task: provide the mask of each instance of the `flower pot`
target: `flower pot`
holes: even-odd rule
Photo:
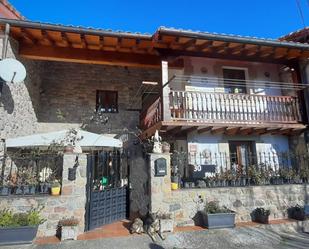
[[[23,186],[23,194],[26,195],[34,195],[36,191],[36,186],[32,185],[27,185]]]
[[[39,190],[41,194],[49,194],[50,188],[50,184],[46,183],[41,183],[39,187]]]
[[[231,228],[235,227],[235,213],[231,211],[230,213],[221,213],[209,214],[205,212],[201,212],[201,213],[203,220],[203,225],[209,229],[226,228]]]
[[[5,186],[1,187],[0,188],[0,196],[8,196],[10,194],[10,190],[11,190],[9,187]]]
[[[75,240],[77,239],[78,231],[78,227],[76,226],[62,226],[61,229],[61,241],[68,240]]]
[[[18,195],[22,195],[24,193],[23,188],[23,186],[17,186],[15,189],[15,194]]]
[[[255,216],[255,220],[253,221],[264,224],[269,224],[269,215],[264,215],[260,214]]]
[[[19,227],[1,227],[0,230],[0,245],[5,245],[24,244],[31,244],[34,238],[36,237],[38,226],[23,226]]]
[[[60,195],[61,186],[60,188],[60,186],[58,187],[51,187],[51,194],[52,196],[56,196]]]
[[[176,183],[172,182],[171,185],[171,189],[173,190],[177,190],[178,188],[178,183]]]

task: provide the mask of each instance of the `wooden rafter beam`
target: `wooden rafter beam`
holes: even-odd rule
[[[66,33],[65,32],[61,32],[61,36],[63,41],[68,45],[66,46],[72,47],[72,43],[69,39]]]
[[[196,39],[192,39],[188,41],[181,45],[182,47],[182,49],[186,49],[190,47],[195,45],[196,43]]]
[[[211,134],[215,135],[219,134],[223,134],[225,131],[227,127],[213,127],[211,131]]]
[[[159,56],[153,55],[130,53],[125,53],[109,51],[101,51],[85,49],[74,48],[70,48],[43,46],[37,46],[21,44],[20,47],[20,55],[25,58],[43,60],[86,63],[95,64],[118,65],[127,66],[146,67],[159,68],[160,66],[161,60]]]
[[[198,135],[199,134],[206,133],[211,131],[213,127],[211,126],[207,127],[204,127],[197,130]]]
[[[241,135],[247,135],[253,132],[254,130],[254,128],[250,127],[248,128],[240,128],[239,133]]]
[[[41,30],[41,34],[43,38],[44,39],[48,41],[53,47],[54,45],[55,47],[56,43],[52,37],[48,34],[46,30]]]
[[[238,133],[240,129],[240,127],[228,127],[225,132],[226,135],[234,135]]]
[[[85,35],[84,34],[80,34],[80,38],[81,42],[83,48],[87,48],[88,46],[87,42],[85,38]]]
[[[32,42],[33,44],[37,44],[38,43],[38,39],[31,34],[27,29],[22,28],[20,29],[21,31],[21,35]]]
[[[203,50],[208,48],[212,46],[213,41],[207,41],[202,44],[197,46],[196,45],[196,49],[200,51],[204,51]]]

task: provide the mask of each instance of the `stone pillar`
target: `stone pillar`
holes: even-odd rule
[[[63,199],[63,218],[69,218],[73,216],[79,220],[79,234],[84,232],[85,224],[86,200],[87,168],[87,154],[77,154],[65,153],[63,156],[63,167],[62,180],[61,199]],[[76,179],[73,181],[68,180],[68,176],[69,168],[72,168],[77,165],[75,164],[78,163],[76,171]]]
[[[150,153],[149,156],[150,170],[149,174],[150,178],[150,207],[149,211],[153,213],[158,212],[165,213],[169,213],[169,201],[171,197],[171,174],[170,157],[170,153]],[[166,169],[167,174],[164,176],[155,176],[155,161],[160,158],[164,158],[166,161]]]

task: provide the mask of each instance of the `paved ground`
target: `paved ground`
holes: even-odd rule
[[[189,232],[180,232],[168,235],[165,241],[158,240],[158,244],[153,243],[147,235],[140,235],[116,238],[108,238],[95,240],[81,241],[71,241],[63,243],[51,245],[36,245],[18,246],[0,247],[0,249],[85,249],[119,249],[123,248],[128,249],[195,249],[209,248],[214,249],[216,248],[221,249],[229,248],[228,249],[240,248],[279,249],[295,248],[302,249],[309,249],[309,234],[300,232],[298,225],[293,225],[281,224],[283,225],[252,227],[243,227],[232,229],[208,230]]]

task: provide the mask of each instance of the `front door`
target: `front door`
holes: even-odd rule
[[[87,172],[88,176],[87,177],[87,198],[86,221],[86,230],[91,230],[106,224],[108,224],[127,218],[129,212],[128,207],[129,202],[128,199],[129,194],[128,191],[128,170],[125,158],[119,151],[115,150],[113,151],[100,151],[94,152],[88,155]]]

